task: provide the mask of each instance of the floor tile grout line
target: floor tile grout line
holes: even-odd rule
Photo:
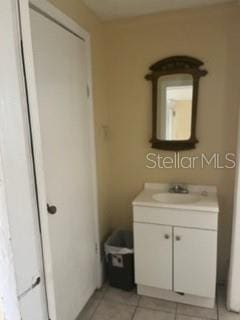
[[[178,314],[178,310],[179,304],[177,301],[176,306],[176,314]]]
[[[176,310],[175,312],[171,312],[164,310],[160,309],[144,308],[146,307],[137,306],[134,313],[133,318],[132,316],[131,320],[134,320],[135,315],[138,309],[139,310],[143,310],[157,312],[168,313],[166,314],[172,315],[174,316],[174,320],[176,320]]]
[[[175,318],[174,319],[176,320],[177,318],[177,313],[178,303],[176,303],[175,314]]]
[[[139,307],[136,305],[125,303],[120,301],[112,300],[110,298],[108,299],[103,299],[104,302],[108,302],[114,304],[119,304],[124,306],[133,307]]]
[[[102,301],[100,298],[98,301],[97,299],[98,302],[95,308],[93,313],[90,317],[89,320],[93,319],[93,318],[96,313],[96,312]]]
[[[155,311],[159,311],[168,313],[173,314],[175,314],[177,309],[177,304],[176,302],[176,307],[174,312],[161,308],[156,308],[152,307],[151,309],[151,307],[141,306],[141,301],[143,298],[142,294],[141,296],[140,294],[140,298],[139,298],[137,307],[139,308]],[[165,300],[163,301],[167,301],[167,302],[169,301]],[[156,299],[155,297],[154,299]]]
[[[190,315],[186,313],[182,312],[179,313],[179,312],[176,313],[179,315],[185,316],[191,318],[193,317],[198,319],[213,320],[219,320],[216,318],[212,318],[208,316],[202,316]]]
[[[217,314],[217,320],[219,320],[219,292],[216,288],[216,300]]]
[[[141,306],[140,305],[141,299],[142,301],[142,297],[143,296],[139,295],[138,304],[137,302],[137,307]],[[137,293],[137,295],[138,295],[138,294]]]
[[[104,299],[107,292],[109,288],[109,286],[106,282],[105,284],[105,288],[104,286],[102,294],[102,299]]]
[[[139,306],[136,306],[132,316],[131,319],[132,320],[134,320],[138,307]]]
[[[154,311],[158,311],[169,314],[175,314],[176,312],[177,311],[171,312],[173,311],[166,311],[168,310],[157,308],[159,309],[155,308],[154,308],[142,306],[138,305],[140,306],[136,306],[141,309]]]
[[[132,307],[138,307],[141,295],[140,297],[139,295],[139,298],[137,302],[137,304],[132,304],[117,300],[118,299],[113,299],[109,297],[106,297],[107,291],[108,293],[109,288],[111,288],[110,286],[107,288],[106,289],[102,299],[106,302],[109,302],[115,304],[119,304]],[[138,296],[137,293],[136,296]]]
[[[204,317],[192,315],[187,314],[177,313],[176,316],[183,316],[190,319],[195,318],[193,319],[204,320],[217,320],[215,319],[206,317],[206,316]]]
[[[108,288],[106,288],[103,293],[102,298],[104,301]]]
[[[174,316],[174,320],[178,319],[177,318],[177,312],[175,312]]]

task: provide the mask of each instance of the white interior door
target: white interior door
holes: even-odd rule
[[[217,232],[209,230],[191,229],[176,227],[174,230],[174,291],[200,296],[212,298],[215,296],[216,263]]]
[[[49,216],[50,239],[53,264],[53,275],[57,314],[57,320],[74,320],[96,288],[96,261],[94,224],[93,173],[90,143],[91,134],[90,129],[91,114],[89,107],[87,91],[87,62],[86,45],[84,41],[45,16],[31,9],[31,16],[32,36],[38,95],[40,120],[45,174],[48,203],[57,207],[57,213]]]
[[[172,290],[172,227],[151,224],[139,223],[134,223],[134,238],[135,260],[135,279],[137,284]]]

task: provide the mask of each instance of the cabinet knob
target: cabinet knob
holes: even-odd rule
[[[181,239],[181,237],[180,236],[176,236],[176,241],[180,241]]]
[[[171,237],[167,234],[165,234],[164,237],[165,239],[169,239]]]

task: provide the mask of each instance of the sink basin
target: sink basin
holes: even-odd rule
[[[153,194],[152,197],[154,200],[162,203],[175,204],[188,204],[197,202],[201,200],[202,199],[200,195],[187,194],[169,193],[156,193],[158,194]]]
[[[133,206],[136,207],[141,206],[145,207],[164,208],[195,211],[210,212],[219,212],[219,209],[217,195],[217,190],[215,186],[195,185],[187,185],[189,192],[188,194],[170,193],[168,191],[171,184],[151,183],[145,183],[144,188],[133,201]]]

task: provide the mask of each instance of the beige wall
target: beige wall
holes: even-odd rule
[[[187,155],[198,155],[202,152],[209,154],[216,152],[224,153],[235,151],[235,141],[237,125],[237,112],[239,100],[239,68],[237,64],[240,52],[240,12],[238,6],[218,6],[205,9],[187,10],[150,16],[128,19],[105,23],[105,32],[106,40],[108,99],[108,110],[110,129],[109,145],[110,149],[110,210],[112,227],[131,227],[132,221],[132,214],[131,201],[142,188],[145,181],[171,182],[183,182],[199,184],[213,184],[218,186],[221,211],[219,221],[219,280],[225,279],[229,254],[234,176],[234,170],[215,170],[211,168],[190,170],[178,169],[146,169],[146,153],[154,151],[150,147],[149,141],[151,134],[151,93],[150,85],[144,78],[150,65],[162,58],[172,55],[189,55],[203,60],[209,73],[206,77],[201,80],[197,125],[197,136],[200,140],[196,150],[180,153]],[[163,156],[170,153],[159,151]]]
[[[237,113],[239,98],[238,61],[240,50],[240,11],[238,6],[219,6],[194,10],[185,10],[142,17],[102,23],[78,0],[52,0],[50,1],[84,27],[91,33],[93,58],[93,78],[98,168],[101,234],[103,238],[108,232],[110,227],[131,227],[132,221],[131,201],[142,188],[145,181],[201,183],[206,184],[214,184],[218,185],[221,212],[219,222],[220,231],[219,242],[219,280],[225,279],[229,254],[234,176],[234,170],[215,170],[211,168],[189,170],[147,169],[145,157],[148,152],[152,152],[149,142],[151,131],[151,107],[150,84],[143,79],[150,65],[160,59],[171,55],[182,54],[190,55],[203,60],[210,74],[201,80],[197,127],[197,136],[200,140],[196,150],[180,153],[188,155],[198,155],[202,152],[209,154],[216,152],[224,153],[235,151],[237,122]],[[109,124],[109,137],[105,140],[102,127]],[[170,153],[159,151],[166,155]]]
[[[108,209],[108,179],[109,175],[108,166],[109,166],[108,147],[106,139],[104,138],[103,127],[106,126],[107,120],[107,113],[105,96],[106,86],[104,52],[105,44],[104,46],[103,25],[92,12],[82,4],[80,0],[50,0],[51,3],[73,19],[91,34],[92,56],[93,89],[94,108],[95,116],[96,143],[97,147],[97,158],[98,180],[99,201],[100,215],[100,228],[101,238],[104,239],[109,232]]]

